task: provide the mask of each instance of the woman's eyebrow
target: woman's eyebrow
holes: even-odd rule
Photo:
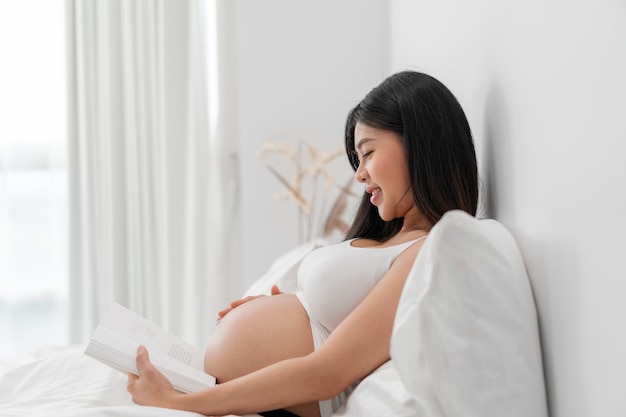
[[[363,139],[359,141],[356,145],[356,150],[360,150],[364,143],[375,140],[373,139],[375,138],[363,138]]]

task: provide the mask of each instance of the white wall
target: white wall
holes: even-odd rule
[[[341,142],[345,114],[368,90],[393,71],[411,68],[431,73],[449,86],[466,110],[475,135],[483,179],[486,214],[502,221],[514,233],[524,253],[538,304],[551,417],[626,416],[623,376],[626,372],[626,303],[621,302],[626,292],[626,274],[620,262],[626,252],[626,165],[623,161],[626,137],[626,34],[626,3],[620,0],[574,0],[476,1],[450,0],[435,2],[404,0],[366,2],[354,0],[306,2],[237,0],[233,3],[232,20],[233,46],[231,84],[233,119],[232,137],[239,142],[242,201],[242,272],[247,283],[263,272],[274,258],[297,243],[297,232],[284,226],[296,224],[294,204],[270,198],[280,187],[255,154],[264,140],[306,140],[327,149]]]
[[[488,214],[501,220],[512,230],[524,252],[538,304],[548,390],[552,417],[626,416],[625,376],[626,372],[626,271],[621,263],[626,253],[626,164],[624,158],[626,139],[626,2],[614,0],[526,1],[391,1],[391,70],[418,68],[441,79],[453,90],[468,113],[481,159]]]
[[[297,245],[296,206],[290,202],[275,199],[271,196],[283,188],[257,156],[260,146],[267,140],[293,142],[303,140],[323,150],[330,150],[343,144],[344,121],[348,111],[387,74],[388,58],[387,5],[383,0],[326,0],[312,2],[237,0],[231,12],[234,35],[232,42],[237,52],[230,60],[237,72],[232,81],[232,94],[236,94],[236,103],[231,103],[231,109],[236,109],[236,136],[240,142],[239,158],[242,204],[242,246],[241,257],[243,279],[248,284],[266,270],[277,256]],[[337,178],[348,180],[353,174],[343,155],[333,165]],[[289,173],[288,167],[283,167],[283,173]]]

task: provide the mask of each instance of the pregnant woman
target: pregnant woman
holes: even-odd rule
[[[220,322],[206,349],[205,370],[217,378],[217,386],[190,394],[177,393],[164,376],[151,365],[147,351],[141,346],[138,351],[137,361],[141,376],[129,375],[128,389],[136,403],[191,411],[207,415],[261,413],[266,415],[331,416],[355,384],[389,359],[389,350],[394,318],[404,283],[430,229],[448,210],[461,209],[475,216],[478,198],[477,164],[471,132],[463,110],[454,96],[444,85],[429,75],[410,70],[392,75],[371,91],[348,115],[345,130],[345,148],[357,181],[364,185],[364,195],[345,241],[315,250],[303,260],[298,273],[298,294],[283,294],[275,286],[270,297],[252,297],[234,302],[219,314]]]

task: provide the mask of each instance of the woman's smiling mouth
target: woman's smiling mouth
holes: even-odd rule
[[[371,194],[370,200],[371,204],[376,205],[375,200],[377,200],[377,196],[383,191],[379,188],[378,187],[374,188],[369,188],[365,191],[367,192],[370,194]]]

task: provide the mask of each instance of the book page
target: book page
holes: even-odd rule
[[[100,324],[140,344],[145,345],[150,352],[157,352],[161,355],[166,356],[193,367],[202,371],[204,370],[204,358],[203,351],[193,346],[142,317],[117,303],[114,303],[110,310]]]
[[[92,336],[88,345],[85,350],[85,354],[125,373],[129,372],[139,375],[136,359],[137,342],[103,325],[98,325]],[[151,361],[158,370],[162,372],[177,390],[186,393],[197,391],[215,385],[215,378],[198,369],[182,363],[157,351],[149,352]]]

